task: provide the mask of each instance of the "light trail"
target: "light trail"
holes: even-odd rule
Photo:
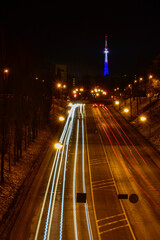
[[[83,113],[80,114],[82,114],[82,175],[83,189],[83,193],[86,193],[85,180],[85,171],[84,156],[84,126]],[[89,236],[89,239],[92,240],[93,238],[92,231],[91,227],[90,220],[88,212],[88,205],[89,204],[85,203],[85,211],[87,224]],[[84,113],[84,104],[83,106],[83,111]]]
[[[88,137],[87,131],[86,132],[86,137],[87,153],[88,160],[89,172],[89,176],[91,191],[91,196],[93,204],[93,211],[95,220],[97,233],[98,237],[98,240],[101,240],[99,229],[97,221],[97,216],[95,206],[95,201],[93,192],[92,179],[91,164],[90,156],[89,152],[89,148]],[[85,128],[87,129],[87,125],[86,120],[85,118]]]
[[[54,194],[52,202],[52,208],[50,212],[49,224],[48,225],[47,240],[48,240],[50,236],[51,226],[52,221],[53,217],[55,202],[57,190],[60,174],[62,163],[64,153],[64,149],[65,149],[64,147],[61,155],[61,158],[59,166],[57,175],[56,180],[56,182],[54,190]],[[66,135],[65,140],[63,144],[66,145],[66,142],[68,142],[70,138],[71,133],[73,126],[73,119],[75,112],[76,107],[77,109],[77,104],[73,105],[73,106],[71,110],[71,120],[69,125],[67,134]],[[68,152],[68,147],[66,148],[67,150]],[[62,201],[64,201],[63,199],[65,198],[62,198]],[[68,153],[67,151],[66,155],[67,157],[67,153]],[[45,238],[43,239],[45,240]],[[63,219],[62,220],[63,222]]]
[[[54,174],[52,185],[51,191],[49,204],[47,216],[45,228],[44,236],[43,240],[49,239],[51,226],[51,220],[53,217],[53,212],[55,201],[55,200],[57,189],[59,178],[62,162],[64,151],[65,147],[63,147],[61,155],[60,164],[59,161],[57,161],[55,169]],[[67,137],[69,133],[70,127],[72,125],[72,121],[70,121],[69,126],[67,130],[63,144],[64,146],[66,143]],[[74,105],[71,111],[71,117],[74,113],[75,107]],[[59,169],[58,166],[58,162],[59,164]],[[56,185],[55,183],[56,180]],[[54,188],[55,185],[55,190]],[[51,209],[52,206],[52,211]],[[58,171],[58,173],[56,172]],[[54,196],[53,194],[54,192]],[[58,170],[57,169],[58,167]]]
[[[49,178],[49,179],[46,190],[43,202],[41,209],[40,215],[39,218],[37,227],[35,236],[35,240],[39,239],[38,238],[39,231],[42,218],[42,217],[44,210],[45,205],[48,192],[52,176],[56,160],[57,159],[58,159],[60,154],[60,150],[57,150],[56,153],[53,163],[51,171]]]
[[[82,162],[83,168],[82,170],[83,192],[86,192],[85,184],[85,180],[84,157],[84,125],[83,120],[84,116],[83,115],[85,112],[85,108],[84,104],[74,104],[71,109],[66,121],[64,128],[59,141],[63,146],[62,150],[57,150],[55,156],[49,178],[44,198],[37,227],[35,236],[35,240],[37,240],[39,233],[43,215],[46,208],[46,203],[50,186],[51,186],[46,220],[44,233],[43,240],[49,240],[50,238],[51,228],[53,220],[56,195],[62,166],[63,158],[64,160],[62,190],[61,210],[60,217],[60,223],[59,240],[62,240],[63,232],[63,226],[64,204],[65,187],[66,175],[66,171],[68,155],[68,151],[70,139],[73,127],[73,123],[75,114],[75,110],[78,109],[77,131],[76,144],[74,164],[73,181],[73,207],[74,223],[74,227],[75,239],[78,240],[77,218],[76,213],[76,177],[77,157],[78,151],[79,131],[80,119],[82,116]],[[86,220],[88,229],[89,239],[92,240],[93,238],[90,221],[88,211],[88,206],[85,202],[85,208]],[[64,158],[65,155],[65,160]]]
[[[36,240],[38,239],[39,229],[40,231],[40,226],[42,219],[43,214],[45,206],[48,193],[50,184],[51,184],[52,174],[53,176],[53,171],[55,168],[54,174],[52,186],[54,186],[56,172],[57,166],[56,168],[55,165],[56,162],[56,166],[58,165],[60,154],[60,150],[57,150],[55,156],[51,170],[49,178],[47,185],[43,202],[41,209],[41,210],[38,222],[36,231],[35,236],[34,240],[35,239]],[[59,142],[61,142],[61,144],[64,140],[64,138],[67,133],[68,126],[69,124],[70,118],[73,114],[76,107],[77,106],[73,106],[71,109],[71,111],[68,116],[66,122]],[[48,226],[48,220],[47,220],[45,232],[45,235],[44,235],[46,238],[46,234]],[[49,206],[49,211],[50,209],[50,204]],[[50,213],[46,214],[49,215],[49,214]]]
[[[64,168],[63,178],[62,193],[62,197],[61,208],[61,212],[60,227],[60,234],[59,239],[61,240],[62,238],[63,224],[63,220],[64,204],[64,199],[65,187],[66,171],[67,162],[68,154],[68,150],[70,138],[73,127],[73,124],[74,115],[72,115],[72,120],[71,118],[72,123],[71,127],[72,126],[72,128],[71,128],[67,139],[66,148],[65,161]]]
[[[111,116],[117,124],[128,140],[134,148],[137,153],[145,164],[148,165],[137,149],[127,135],[119,124],[111,113],[109,109],[106,107],[104,108],[107,109],[107,110],[110,114]]]
[[[131,165],[134,169],[139,175],[146,183],[146,184],[152,188],[154,192],[155,190],[156,194],[160,195],[160,192],[154,188],[150,182],[143,176],[144,175],[140,173],[140,172],[129,159],[123,150],[118,140],[110,127],[106,121],[102,115],[102,117],[103,119],[109,129],[114,137],[122,153],[125,157],[127,160]],[[126,142],[125,141],[126,146],[128,146]],[[116,127],[115,124],[114,126]],[[118,132],[119,134],[119,131]]]
[[[76,209],[76,204],[75,195],[75,191],[76,185],[75,187],[76,181],[76,170],[77,160],[78,146],[79,130],[79,118],[77,121],[77,131],[76,142],[75,157],[74,162],[74,166],[73,181],[73,209],[74,221],[75,239],[78,240],[78,235],[77,224]]]
[[[139,184],[130,172],[125,165],[120,159],[115,150],[111,140],[106,130],[103,125],[103,124],[100,119],[101,118],[97,117],[107,137],[109,141],[113,151],[116,157],[126,172],[127,173],[128,173],[138,187],[147,197],[147,198],[151,200],[154,205],[160,210],[160,207],[151,197]]]

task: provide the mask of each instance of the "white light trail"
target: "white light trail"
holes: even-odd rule
[[[51,206],[52,208],[53,209],[55,196],[56,196],[56,187],[58,184],[59,177],[61,166],[62,161],[63,157],[64,151],[65,148],[63,147],[61,156],[60,161],[57,160],[54,173],[52,185],[51,191],[49,204],[48,209],[46,222],[44,234],[44,238],[43,239],[45,240],[49,238],[46,236],[49,236],[50,230],[50,221],[48,221],[52,219],[51,215],[53,215],[53,210],[51,212]],[[68,127],[68,130],[65,136],[64,142],[63,145],[65,145],[66,140],[69,129]],[[58,168],[58,164],[59,162],[59,166]],[[54,192],[54,197],[53,195]],[[48,229],[49,226],[49,231]],[[56,182],[56,186],[55,184]],[[55,186],[55,189],[54,188]]]
[[[55,167],[55,170],[54,173],[52,186],[54,186],[55,177],[60,155],[60,150],[57,150],[55,156],[51,170],[47,186],[43,202],[41,209],[41,210],[38,222],[35,236],[35,240],[39,239],[38,238],[39,231],[41,222],[42,221],[42,217],[44,210],[45,206],[48,193],[53,173],[54,167]],[[70,119],[70,117],[74,115],[75,108],[78,107],[74,105],[71,109],[71,111],[68,116],[66,122],[59,142],[61,142],[62,143],[66,134],[67,134],[68,127]],[[49,211],[50,209],[50,204],[49,206]],[[56,163],[56,167],[55,166],[55,162]],[[46,221],[48,222],[48,220]],[[48,225],[48,223],[46,224]],[[48,228],[47,226],[46,228]],[[49,213],[48,214],[49,216]],[[45,235],[46,237],[46,234]]]
[[[67,140],[66,147],[65,162],[64,169],[63,178],[62,193],[62,197],[61,208],[61,212],[60,227],[60,234],[59,239],[62,240],[63,223],[63,218],[64,204],[64,200],[65,186],[66,170],[67,162],[68,154],[68,150],[70,138],[73,127],[73,123],[74,115],[72,115],[72,120],[71,120],[72,122],[71,127]]]
[[[39,230],[41,222],[44,209],[45,205],[48,192],[50,183],[51,181],[51,179],[53,172],[56,160],[57,159],[59,158],[60,152],[61,151],[57,150],[56,153],[53,163],[51,171],[48,182],[44,198],[43,203],[42,205],[40,214],[38,223],[35,236],[35,240],[39,239],[38,238]]]
[[[84,156],[84,125],[83,114],[82,115],[82,175],[83,189],[83,193],[86,193],[85,180],[85,171]],[[87,225],[88,228],[89,238],[91,240],[93,239],[92,231],[91,227],[90,220],[88,212],[88,205],[89,204],[85,203],[85,210]],[[84,113],[84,104],[83,106],[83,111]]]
[[[61,157],[60,162],[57,175],[56,180],[55,188],[53,189],[54,191],[53,201],[52,198],[52,194],[53,196],[52,191],[50,197],[52,205],[52,209],[48,209],[48,215],[50,216],[46,221],[47,226],[45,230],[44,239],[45,240],[47,239],[48,240],[50,236],[51,224],[52,222],[54,209],[55,203],[56,194],[57,190],[58,184],[60,173],[61,168],[62,164],[63,157],[64,153],[64,149],[65,149],[64,147],[61,155]],[[71,133],[73,126],[73,121],[75,110],[77,106],[77,105],[78,104],[74,105],[73,106],[70,113],[71,119],[70,124],[69,122],[68,130],[66,135],[65,140],[63,144],[65,145],[67,141],[68,142],[69,141]],[[68,151],[66,154],[67,155]],[[48,232],[47,230],[48,228]]]
[[[76,179],[76,168],[77,160],[78,146],[79,130],[79,118],[77,121],[77,131],[76,142],[75,157],[74,162],[74,166],[73,181],[73,208],[74,222],[75,238],[77,240],[78,240],[78,234],[77,225],[76,210],[76,206],[75,193],[75,189],[76,185],[75,187]]]
[[[49,190],[49,186],[51,186],[51,190],[50,195],[47,215],[43,240],[49,240],[50,236],[51,229],[51,225],[53,221],[55,201],[56,197],[59,179],[63,160],[65,155],[63,174],[62,193],[61,211],[60,220],[60,229],[59,240],[62,240],[63,226],[64,204],[65,184],[66,176],[66,172],[68,153],[69,144],[72,131],[73,127],[73,122],[75,114],[75,110],[78,108],[77,132],[76,140],[75,155],[74,163],[73,182],[73,209],[75,240],[78,240],[77,218],[76,213],[76,175],[77,157],[78,151],[79,129],[79,120],[82,116],[82,174],[83,188],[83,192],[86,193],[85,182],[85,177],[84,154],[84,124],[85,104],[74,104],[71,108],[71,110],[68,116],[59,142],[64,145],[61,150],[57,150],[55,156],[52,167],[47,186],[42,206],[39,219],[35,236],[35,240],[37,240],[39,232],[43,214],[47,198]],[[88,229],[89,239],[92,240],[93,238],[88,210],[88,206],[86,202],[85,205],[86,220]]]

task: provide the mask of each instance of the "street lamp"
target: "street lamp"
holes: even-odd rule
[[[146,117],[145,116],[141,116],[140,119],[142,122],[146,121]]]
[[[136,80],[134,80],[135,85],[138,81]]]
[[[64,121],[66,119],[62,116],[60,116],[59,119],[59,121]]]
[[[126,107],[124,110],[125,113],[128,113],[129,111],[128,107],[127,109]]]
[[[8,68],[4,69],[4,73],[6,74],[10,71],[7,69]]]
[[[73,103],[71,102],[67,105],[70,107],[72,107]]]
[[[64,146],[60,143],[57,143],[53,146],[58,150],[59,150]]]
[[[9,70],[10,69],[6,68],[3,70],[4,76],[4,81],[6,79],[6,75],[8,77]]]

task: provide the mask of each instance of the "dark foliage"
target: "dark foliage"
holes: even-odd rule
[[[9,171],[11,171],[11,161],[15,164],[22,156],[23,152],[37,136],[40,130],[49,120],[49,116],[52,96],[51,89],[51,83],[52,77],[50,64],[43,60],[43,58],[30,46],[14,39],[11,45],[9,40],[5,41],[2,29],[1,34],[1,47],[0,56],[1,60],[0,65],[1,72],[0,73],[0,141],[1,167],[0,178],[1,182],[4,182],[4,162],[6,158],[9,163]],[[9,69],[8,73],[4,73],[5,68]],[[14,152],[12,159],[10,152]],[[7,41],[7,48],[5,45]]]

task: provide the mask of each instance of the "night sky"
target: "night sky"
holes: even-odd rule
[[[1,9],[1,23],[4,27],[5,31],[10,39],[10,44],[16,44],[17,39],[20,39],[38,52],[44,58],[49,59],[53,63],[67,64],[70,72],[80,76],[84,74],[103,74],[104,48],[104,39],[105,33],[108,37],[109,59],[109,68],[110,74],[116,75],[129,74],[141,74],[146,71],[151,62],[160,52],[160,19],[158,1],[150,3],[146,2],[142,4],[134,2],[128,1],[128,4],[122,5],[109,6],[108,2],[104,5],[104,1],[87,4],[87,2],[76,1],[72,4],[60,2],[58,5],[53,1],[23,1],[21,3],[10,1],[4,3]]]

